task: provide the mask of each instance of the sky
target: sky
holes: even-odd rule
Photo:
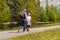
[[[41,1],[43,0],[39,0]]]

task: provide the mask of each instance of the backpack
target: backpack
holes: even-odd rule
[[[22,19],[26,19],[26,15],[28,15],[24,12],[23,11],[20,15],[21,20]]]
[[[26,19],[26,15],[27,15],[25,11],[23,14],[23,18]]]

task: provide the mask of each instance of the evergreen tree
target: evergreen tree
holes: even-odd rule
[[[2,0],[4,1],[0,0],[0,28],[3,28],[3,23],[10,22],[11,21],[10,17],[11,17],[10,11],[6,3],[6,0]]]
[[[49,9],[48,0],[46,0],[46,10],[47,22],[49,19],[49,15],[48,17],[49,13]]]
[[[37,22],[39,20],[38,16],[39,18],[40,8],[40,0],[35,1],[37,0],[27,0],[27,4],[26,2],[27,6],[26,7],[28,12],[30,12],[32,17],[32,22]]]
[[[19,1],[17,0],[6,0],[7,4],[11,11],[12,17],[11,15],[11,20],[14,21],[18,21],[19,17],[20,10],[21,10]]]
[[[37,13],[38,13],[37,16],[38,19],[36,20],[40,21],[40,15],[41,9],[40,4],[40,0],[36,0],[36,1]]]
[[[3,22],[7,22],[10,21],[10,12],[9,8],[8,8],[5,0],[1,1],[3,0],[0,0],[0,20],[3,24]]]
[[[40,0],[35,1],[37,0],[16,0],[12,1],[14,0],[9,0],[7,3],[10,8],[12,12],[13,17],[11,18],[14,19],[14,17],[16,21],[16,17],[18,20],[19,16],[18,18],[19,12],[20,12],[24,10],[26,8],[28,13],[29,12],[30,12],[32,16],[33,22],[38,21],[39,20],[38,16],[39,18],[40,10]],[[35,18],[34,19],[34,17],[35,17]]]
[[[47,21],[47,16],[43,6],[41,7],[40,18],[40,22],[47,22],[48,20]]]
[[[51,14],[50,18],[52,18],[50,20],[54,22],[55,22],[59,21],[56,19],[58,19],[57,10],[56,6],[51,5],[51,11],[50,16]]]

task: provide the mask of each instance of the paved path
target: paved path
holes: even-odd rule
[[[8,38],[15,37],[28,34],[28,33],[32,33],[41,32],[48,30],[50,30],[60,28],[60,25],[56,26],[52,26],[46,27],[35,28],[31,28],[29,32],[22,32],[22,31],[21,29],[19,34],[17,31],[17,30],[6,31],[0,32],[0,40],[3,40]]]

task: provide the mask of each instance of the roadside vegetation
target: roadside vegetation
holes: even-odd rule
[[[60,24],[54,23],[52,24],[45,24],[33,25],[29,28],[32,28],[43,27],[55,26],[60,25]],[[17,27],[9,28],[2,30],[4,29],[0,29],[0,31],[4,31],[13,30],[18,30],[18,25]],[[22,26],[22,28],[23,28],[23,27]]]

